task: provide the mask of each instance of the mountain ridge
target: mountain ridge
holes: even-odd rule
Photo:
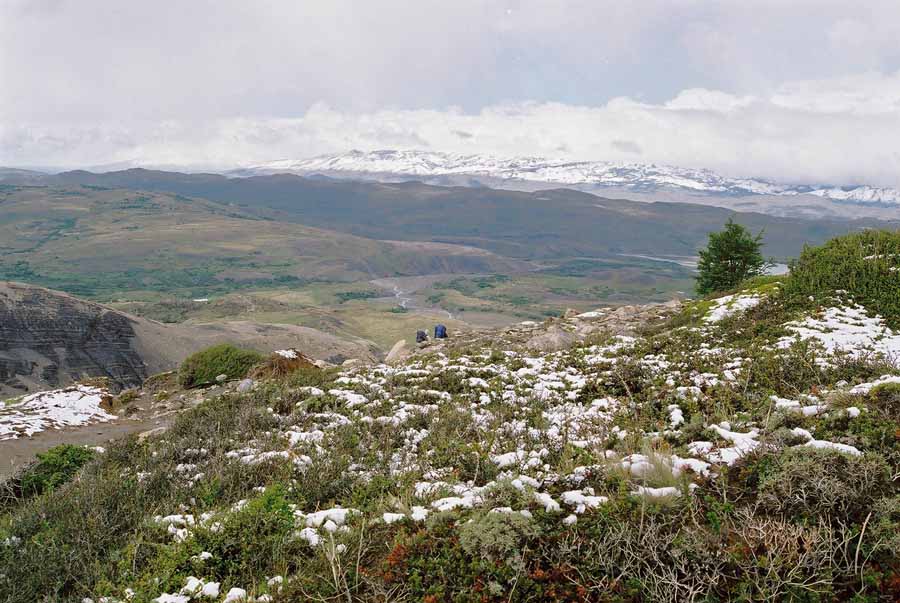
[[[285,172],[292,173],[387,173],[417,177],[461,176],[487,176],[498,179],[555,183],[562,185],[589,184],[604,187],[623,187],[639,191],[671,189],[701,193],[738,196],[755,195],[795,196],[808,195],[851,203],[900,205],[900,190],[863,184],[843,186],[827,184],[782,184],[758,178],[733,178],[722,176],[709,169],[685,168],[650,163],[556,160],[537,157],[515,157],[506,159],[483,154],[460,154],[424,151],[379,150],[366,152],[353,150],[347,153],[321,156],[300,160],[286,159],[256,164],[229,172],[233,175],[261,175]]]

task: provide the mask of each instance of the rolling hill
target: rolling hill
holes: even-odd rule
[[[706,235],[733,216],[753,230],[766,230],[766,253],[780,258],[797,256],[804,243],[816,244],[843,232],[866,227],[886,225],[880,220],[812,219],[781,217],[749,212],[737,213],[723,208],[687,203],[643,203],[602,197],[565,188],[528,192],[480,188],[428,186],[417,182],[389,183],[338,181],[286,175],[234,178],[211,174],[183,174],[136,169],[110,173],[68,172],[52,178],[54,185],[103,187],[162,192],[207,199],[250,215],[381,240],[413,240],[469,245],[519,259],[542,259],[627,254],[692,256],[705,243]]]
[[[0,190],[0,277],[23,280],[83,295],[100,296],[124,290],[179,291],[186,295],[205,295],[242,288],[304,283],[318,280],[349,281],[400,274],[513,271],[522,268],[522,262],[502,258],[483,249],[447,244],[410,247],[407,243],[374,240],[261,216],[228,205],[174,194],[83,186],[6,187]]]

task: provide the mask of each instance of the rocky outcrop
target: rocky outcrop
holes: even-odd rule
[[[548,319],[542,322],[526,321],[499,329],[452,332],[450,339],[430,341],[421,348],[421,353],[449,352],[455,349],[479,346],[490,347],[504,346],[513,349],[543,353],[566,349],[599,334],[628,336],[634,335],[647,326],[666,320],[681,309],[682,303],[676,300],[660,304],[632,305],[604,308],[581,313],[568,309],[562,317]]]
[[[128,316],[97,304],[82,301],[67,295],[32,286],[0,282],[0,391],[6,395],[59,386],[82,378],[103,376],[122,386],[138,384],[147,376],[147,365],[133,347],[135,336],[134,321]]]
[[[537,334],[530,338],[525,344],[527,348],[542,352],[551,352],[569,348],[578,340],[575,334],[558,325],[552,325],[543,332]]]
[[[266,352],[278,349],[297,348],[315,360],[338,364],[349,358],[356,358],[368,363],[377,357],[375,344],[364,340],[349,341],[311,328],[285,324],[269,324],[244,321],[169,325],[131,315],[59,292],[19,283],[0,282],[0,399],[34,391],[56,388],[90,377],[107,377],[115,386],[124,387],[141,384],[149,375],[173,369],[187,356],[210,345],[230,343]]]
[[[410,350],[408,349],[406,340],[402,339],[394,344],[385,358],[384,363],[391,365],[398,364],[404,361],[410,354]]]

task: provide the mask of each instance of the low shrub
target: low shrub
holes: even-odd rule
[[[220,579],[239,584],[251,584],[267,575],[272,575],[287,565],[292,558],[301,558],[309,548],[303,541],[293,537],[295,523],[292,508],[286,497],[286,490],[281,486],[271,486],[261,495],[250,500],[239,512],[231,514],[219,525],[217,530],[198,530],[196,536],[199,548],[212,554],[206,565],[206,571]]]
[[[261,363],[255,366],[249,373],[249,377],[256,380],[269,379],[284,379],[300,369],[313,371],[318,370],[313,360],[296,350],[287,350],[286,355],[275,353]]]
[[[262,361],[266,357],[255,351],[241,349],[229,344],[220,344],[198,352],[187,358],[182,364],[179,370],[178,380],[181,387],[190,388],[213,383],[218,376],[224,374],[230,379],[243,378],[253,366]]]
[[[862,456],[853,456],[833,450],[820,450],[804,448],[795,448],[786,450],[767,462],[767,466],[762,473],[758,487],[758,500],[762,507],[771,513],[789,518],[819,520],[830,517],[861,521],[879,498],[889,493],[892,489],[890,468],[881,456],[874,454]]]
[[[876,230],[866,230],[831,239],[822,246],[805,248],[798,259],[791,264],[790,277],[785,284],[785,291],[789,296],[822,298],[832,296],[838,291],[847,291],[854,301],[883,316],[889,325],[894,328],[900,327],[900,296],[896,295],[900,287],[900,231]]]
[[[477,515],[462,526],[460,530],[460,546],[470,555],[496,561],[511,561],[521,552],[521,548],[526,539],[538,537],[540,530],[538,525],[530,518],[515,512],[507,513],[488,511]]]
[[[50,449],[46,452],[37,455],[37,461],[26,468],[8,482],[0,500],[0,510],[22,501],[30,499],[52,490],[70,481],[79,470],[94,457],[94,450],[81,446],[63,444]]]

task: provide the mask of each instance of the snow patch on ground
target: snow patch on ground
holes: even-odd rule
[[[101,405],[110,398],[108,391],[102,388],[80,385],[76,386],[33,394],[5,406],[0,405],[0,440],[15,439],[22,436],[29,437],[37,433],[50,429],[58,429],[114,420],[116,416],[106,411]]]
[[[888,328],[880,316],[870,317],[862,306],[852,304],[850,305],[826,308],[821,314],[785,324],[786,328],[795,334],[781,339],[775,344],[780,348],[789,348],[797,339],[819,341],[830,355],[841,352],[856,356],[871,353],[882,354],[890,358],[900,357],[900,335]]]
[[[719,322],[730,316],[743,312],[758,305],[765,297],[754,294],[735,294],[716,299],[704,319],[706,323],[714,323]]]
[[[885,375],[872,382],[868,382],[857,385],[848,390],[850,394],[859,395],[866,395],[871,392],[871,390],[879,386],[889,384],[896,384],[900,385],[900,376],[889,375]]]

